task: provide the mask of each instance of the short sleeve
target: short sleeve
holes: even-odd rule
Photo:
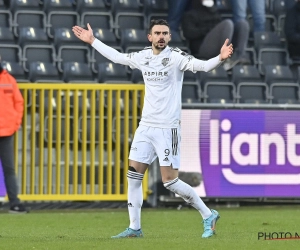
[[[191,71],[195,73],[197,71],[194,71],[193,66],[195,57],[185,52],[180,50],[181,49],[175,48],[174,51],[175,60],[178,66],[181,71],[187,71],[187,70]]]
[[[142,52],[131,52],[133,53],[129,53],[123,54],[128,64],[131,69],[136,69],[134,68],[140,69],[140,63],[139,63],[140,61]]]

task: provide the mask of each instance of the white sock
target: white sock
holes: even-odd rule
[[[128,186],[128,208],[130,223],[129,228],[136,230],[139,230],[141,227],[141,209],[143,202],[142,182],[143,178],[144,175],[139,173],[135,172],[129,170],[127,174]]]
[[[210,209],[206,206],[202,200],[197,194],[191,186],[177,178],[173,180],[165,183],[164,184],[165,188],[166,188],[171,191],[178,195],[182,198],[189,204],[199,211],[203,218],[204,219],[206,219],[210,217],[212,213]]]

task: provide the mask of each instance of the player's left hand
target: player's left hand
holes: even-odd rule
[[[226,39],[221,49],[220,54],[220,60],[222,61],[230,57],[231,57],[231,56],[233,53],[233,47],[232,43],[228,45],[229,39]]]

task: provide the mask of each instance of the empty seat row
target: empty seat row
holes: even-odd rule
[[[184,81],[182,93],[182,99],[183,103],[198,103],[202,102],[207,103],[257,103],[261,104],[274,103],[282,104],[287,103],[300,104],[299,93],[300,86],[299,81],[299,69],[298,71],[298,75],[293,74],[288,66],[269,65],[265,67],[265,74],[262,78],[258,70],[253,66],[236,66],[233,70],[231,80],[220,66],[219,68],[209,73],[201,72],[198,82],[190,79]]]
[[[61,0],[28,0],[24,1],[14,0],[10,0],[5,4],[2,0],[0,4],[0,9],[7,9],[13,12],[13,13],[20,10],[41,10],[47,13],[51,11],[64,10],[75,11],[79,13],[86,12],[86,11],[93,12],[109,12],[113,13],[124,12],[143,12],[147,14],[155,12],[167,12],[168,8],[168,0],[128,0],[124,1],[120,0]]]

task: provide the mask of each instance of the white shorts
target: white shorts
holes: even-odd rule
[[[151,127],[140,125],[137,129],[135,133],[133,141],[130,150],[129,159],[132,160],[150,165],[158,156],[159,160],[160,166],[171,166],[172,164],[173,169],[179,169],[180,165],[180,143],[181,139],[180,132],[180,127],[174,128],[159,128]]]

